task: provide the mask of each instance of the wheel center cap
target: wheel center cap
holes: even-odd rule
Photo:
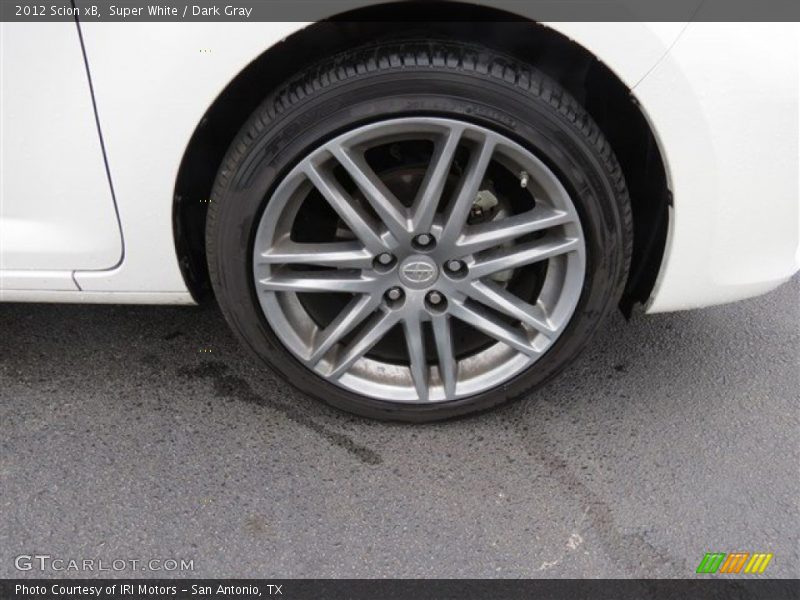
[[[413,289],[423,289],[431,286],[438,279],[438,268],[435,262],[426,256],[415,255],[407,258],[402,262],[399,268],[399,276],[402,283],[406,286]]]

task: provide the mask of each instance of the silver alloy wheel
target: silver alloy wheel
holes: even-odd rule
[[[470,123],[444,118],[415,117],[381,121],[351,130],[321,145],[301,160],[277,186],[259,222],[253,252],[255,290],[267,321],[284,345],[307,367],[321,377],[355,393],[390,402],[442,402],[470,396],[495,388],[530,366],[545,353],[567,326],[581,295],[585,268],[585,245],[579,217],[567,192],[553,172],[528,150],[503,135]],[[415,196],[404,202],[393,193],[368,161],[369,149],[419,139],[431,144],[432,152]],[[490,167],[514,174],[531,207],[513,214],[499,210],[491,220],[469,222],[486,198],[497,203],[486,175]],[[297,214],[312,192],[321,195],[341,221],[334,241],[304,242],[296,241]],[[309,294],[347,295],[342,309],[328,322],[319,324],[302,299]],[[534,298],[521,298],[512,292],[508,283],[528,265],[542,265],[544,274]],[[407,360],[395,362],[369,353],[395,326],[403,329]],[[491,340],[465,357],[451,334],[458,320]],[[456,156],[465,157],[458,169]]]

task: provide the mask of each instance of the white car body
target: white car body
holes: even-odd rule
[[[81,23],[82,44],[75,23],[2,23],[2,100],[0,188],[0,301],[156,303],[189,304],[194,302],[178,264],[173,227],[173,197],[180,164],[194,131],[217,96],[248,63],[308,23]],[[556,23],[546,23],[599,58],[632,93],[652,128],[663,156],[672,197],[666,246],[657,280],[646,305],[648,312],[681,310],[732,301],[765,293],[789,279],[800,267],[800,216],[798,186],[798,54],[799,24],[673,23]]]

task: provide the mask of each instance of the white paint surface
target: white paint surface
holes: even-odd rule
[[[53,281],[50,272],[55,270],[106,269],[119,263],[122,251],[120,233],[103,159],[79,37],[74,23],[2,23],[0,37],[2,52],[0,118],[0,287],[8,287],[13,283],[7,271],[22,270],[42,271],[42,281]]]
[[[114,267],[121,249],[74,27],[71,39],[66,24],[53,24],[52,44],[24,39],[22,28],[8,38],[9,25],[3,25],[3,206],[0,212],[1,268],[14,271],[27,270],[25,290],[68,289],[66,274],[74,270],[76,300],[157,302],[189,298],[176,259],[172,229],[173,193],[179,165],[192,134],[213,100],[248,63],[282,39],[304,27],[305,23],[86,23],[83,29],[125,242],[125,261]],[[654,129],[666,160],[674,200],[667,252],[649,311],[676,310],[729,301],[765,292],[787,279],[798,267],[798,24],[576,23],[550,23],[555,28],[596,54],[633,92]],[[70,110],[71,119],[51,114],[37,125],[42,103],[53,102],[55,88],[68,94],[57,110]],[[47,92],[42,94],[41,68],[49,75]],[[25,49],[23,54],[4,51],[12,46]],[[37,269],[42,269],[40,282],[31,283]],[[21,84],[7,86],[8,76]]]

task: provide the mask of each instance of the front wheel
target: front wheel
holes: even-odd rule
[[[236,138],[217,176],[208,217],[207,248],[212,283],[225,316],[245,344],[293,384],[339,408],[366,416],[412,421],[435,420],[482,410],[524,394],[569,364],[618,300],[627,274],[632,235],[629,201],[622,174],[610,147],[583,108],[559,86],[533,68],[483,48],[449,42],[410,42],[354,50],[315,67],[268,97]]]

